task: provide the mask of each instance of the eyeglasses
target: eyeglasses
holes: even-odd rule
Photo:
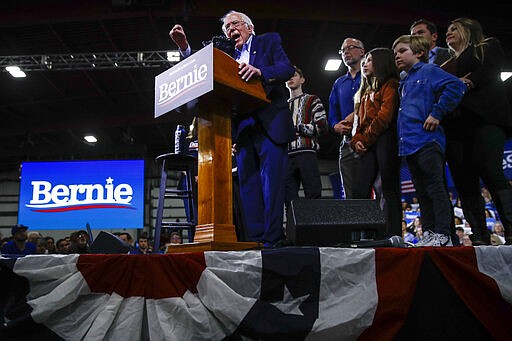
[[[226,32],[232,27],[237,28],[241,26],[241,25],[245,23],[244,21],[240,21],[236,20],[225,24],[224,27],[224,31]]]
[[[343,53],[349,52],[350,51],[354,49],[361,49],[363,48],[355,45],[349,45],[344,48],[341,49],[337,52],[341,55]]]

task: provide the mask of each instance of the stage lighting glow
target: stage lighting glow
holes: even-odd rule
[[[90,143],[96,143],[98,141],[96,137],[92,135],[86,135],[85,137],[84,135],[84,140]]]
[[[179,62],[180,60],[180,55],[179,51],[168,51],[167,54],[167,60],[171,62]]]
[[[512,72],[508,71],[506,72],[501,72],[501,80],[504,82],[505,81],[512,76]]]
[[[14,78],[25,78],[26,76],[26,74],[17,66],[7,66],[9,67],[5,67],[5,70],[9,72]]]
[[[340,59],[329,59],[326,64],[324,70],[327,71],[337,71],[339,68],[342,62]]]

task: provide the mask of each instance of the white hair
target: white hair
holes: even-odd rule
[[[227,33],[224,25],[226,17],[229,15],[234,14],[240,15],[242,19],[248,26],[248,28],[252,28],[252,34],[254,34],[255,36],[254,26],[251,19],[245,14],[244,13],[232,10],[231,10],[223,16],[220,20],[220,21],[222,24],[222,30],[224,33],[225,34]]]

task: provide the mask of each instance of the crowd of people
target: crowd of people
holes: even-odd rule
[[[69,236],[56,240],[51,236],[43,236],[40,232],[34,231],[28,231],[30,227],[20,224],[16,224],[11,229],[11,236],[1,238],[0,245],[0,255],[9,255],[22,256],[34,254],[84,254],[91,253],[91,245],[93,241],[88,232],[84,230],[79,230],[71,232]],[[173,231],[165,231],[161,237],[162,245],[155,253],[153,243],[153,239],[149,237],[146,232],[142,232],[135,240],[129,232],[120,231],[111,233],[126,244],[130,254],[142,254],[165,253],[167,245],[182,243],[182,232],[177,230]]]
[[[493,240],[486,221],[484,199],[480,192],[481,178],[495,201],[496,211],[504,230],[504,243],[512,244],[512,189],[505,177],[501,165],[505,141],[510,135],[512,124],[512,111],[499,77],[505,55],[497,38],[485,36],[478,20],[459,18],[449,22],[446,34],[446,48],[438,46],[439,36],[435,23],[422,19],[412,22],[409,34],[400,36],[387,47],[379,47],[366,51],[363,41],[350,36],[343,40],[339,53],[347,71],[334,82],[327,111],[318,96],[306,92],[303,88],[307,78],[301,68],[292,63],[283,48],[280,35],[274,32],[256,35],[253,21],[244,13],[231,11],[221,18],[222,30],[235,46],[227,50],[239,64],[239,75],[245,82],[255,78],[260,79],[271,103],[247,115],[236,115],[233,121],[233,139],[237,173],[239,225],[243,225],[245,240],[259,242],[265,247],[277,246],[286,238],[283,227],[283,217],[302,186],[306,199],[321,198],[321,184],[316,152],[320,148],[319,137],[331,131],[339,136],[339,169],[342,198],[347,199],[376,198],[379,202],[387,220],[387,236],[403,235],[400,184],[400,160],[405,159],[416,191],[416,211],[421,211],[421,228],[407,232],[415,236],[417,246],[457,246],[468,235],[473,245],[491,245]],[[185,59],[193,53],[182,26],[177,23],[168,33]],[[450,168],[460,204],[456,209],[464,214],[455,215],[447,187],[445,169],[446,162]],[[460,235],[455,220],[460,218],[472,232]]]
[[[486,37],[479,22],[468,18],[457,18],[449,23],[446,35],[447,48],[437,47],[438,35],[436,24],[424,19],[416,21],[410,26],[410,35],[402,35],[393,42],[391,51],[386,48],[376,48],[366,53],[363,42],[354,38],[345,38],[339,51],[349,71],[335,81],[330,97],[329,121],[333,130],[342,136],[339,155],[339,166],[343,196],[349,199],[368,197],[372,194],[383,203],[382,207],[386,213],[389,235],[397,234],[398,180],[398,157],[405,158],[415,187],[417,198],[415,204],[421,211],[421,228],[417,231],[404,231],[404,237],[415,236],[415,244],[422,246],[447,246],[460,244],[460,240],[473,245],[489,245],[498,243],[487,224],[484,196],[481,192],[481,179],[494,199],[501,243],[512,244],[512,189],[503,172],[502,163],[505,140],[509,138],[512,125],[512,112],[500,79],[505,55],[500,43],[495,37]],[[447,162],[453,178],[460,203],[458,208],[464,215],[454,216],[446,183],[445,166]],[[456,228],[455,219],[462,217],[470,233],[460,235],[460,226]]]
[[[339,166],[342,197],[346,199],[375,198],[379,200],[386,216],[388,236],[403,235],[410,243],[420,246],[452,246],[464,241],[466,245],[493,245],[498,242],[486,222],[486,213],[480,178],[494,199],[501,237],[499,241],[506,244],[512,244],[512,189],[503,172],[502,160],[506,138],[510,137],[512,122],[512,111],[500,79],[505,54],[497,38],[486,37],[478,21],[467,18],[457,18],[449,23],[446,35],[447,48],[437,47],[438,35],[436,24],[424,19],[418,20],[411,25],[409,34],[398,37],[389,48],[379,47],[366,52],[362,41],[351,37],[344,39],[339,52],[348,71],[335,81],[330,95],[328,120],[333,131],[340,135]],[[405,159],[416,191],[415,209],[422,214],[416,218],[417,229],[410,230],[404,220],[399,231],[400,205],[399,174],[400,158]],[[461,205],[457,208],[464,214],[455,216],[447,186],[445,168],[446,163],[449,167]],[[461,219],[470,233],[460,234],[460,223],[456,226],[455,219]]]
[[[306,78],[302,70],[289,59],[283,48],[280,35],[274,32],[256,35],[252,20],[245,13],[230,11],[221,18],[221,28],[234,47],[228,51],[239,64],[239,75],[244,82],[259,78],[271,102],[247,115],[235,115],[233,119],[233,146],[236,162],[240,211],[247,240],[261,243],[265,247],[274,247],[286,238],[283,226],[283,216],[291,201],[298,198],[299,187],[303,187],[306,198],[315,199],[321,197],[321,184],[316,152],[320,147],[318,138],[330,131],[339,137],[339,172],[343,199],[377,198],[386,217],[388,237],[401,234],[408,242],[421,246],[451,246],[470,242],[474,245],[508,244],[512,244],[512,187],[505,177],[502,167],[504,145],[512,130],[512,111],[499,77],[505,55],[498,39],[485,36],[481,25],[474,19],[458,18],[449,22],[446,34],[447,49],[437,46],[439,38],[436,25],[424,19],[413,22],[408,33],[398,37],[386,47],[377,47],[367,51],[361,39],[348,37],[343,40],[339,53],[347,71],[333,83],[327,112],[318,96],[303,91]],[[400,159],[406,160],[416,192],[416,200],[409,205],[401,204],[400,181]],[[182,25],[176,24],[168,33],[185,59],[193,53]],[[66,242],[60,241],[45,250],[56,253],[66,243],[73,252],[85,252],[87,235],[79,231]],[[497,225],[490,230],[486,220],[486,208],[480,180],[484,183],[493,200]],[[445,167],[447,163],[452,175],[460,204],[452,203],[446,181]],[[13,248],[26,230],[18,226],[13,232],[14,245],[9,240],[8,245]],[[407,220],[411,210],[418,213],[413,222]],[[41,237],[41,245],[52,243]]]
[[[248,239],[269,246],[278,245],[285,237],[283,229],[283,207],[288,208],[302,185],[306,198],[319,198],[321,191],[316,155],[319,146],[318,137],[330,130],[340,137],[339,168],[342,198],[346,199],[377,198],[386,217],[388,236],[401,235],[400,188],[400,159],[405,159],[416,191],[417,203],[421,212],[422,231],[416,246],[451,246],[460,244],[446,181],[445,164],[449,165],[465,218],[471,229],[470,239],[473,245],[491,245],[491,235],[485,222],[485,212],[479,182],[481,178],[492,195],[505,232],[505,243],[512,244],[512,189],[505,177],[501,165],[505,142],[512,126],[512,111],[499,77],[505,55],[497,38],[486,37],[478,21],[467,18],[457,18],[449,23],[446,38],[447,49],[436,45],[439,39],[436,24],[424,19],[415,21],[406,35],[399,36],[389,47],[379,47],[366,51],[362,40],[352,37],[345,38],[339,51],[347,71],[334,82],[330,96],[328,115],[318,96],[305,93],[302,88],[306,80],[303,71],[289,60],[282,46],[280,35],[274,32],[256,36],[252,20],[244,13],[231,11],[221,18],[223,32],[235,45],[229,52],[239,63],[239,74],[242,80],[261,79],[271,103],[247,116],[234,118],[234,138],[242,214]],[[177,23],[170,31],[170,36],[185,58],[192,53],[183,27]],[[283,104],[286,99],[283,84],[289,89],[288,112]]]

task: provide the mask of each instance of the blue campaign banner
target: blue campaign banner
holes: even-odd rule
[[[512,179],[512,138],[511,140],[507,140],[507,142],[505,143],[503,159],[503,168],[506,178],[510,180]]]
[[[32,229],[83,229],[88,222],[92,229],[135,228],[143,228],[144,202],[144,160],[101,160],[103,161],[22,162],[21,173],[19,209],[18,214],[18,222],[28,226]]]

